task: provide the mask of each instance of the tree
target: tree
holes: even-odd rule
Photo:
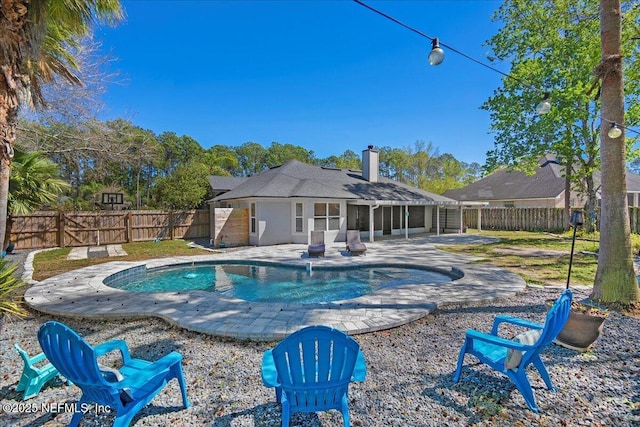
[[[344,169],[361,170],[362,166],[360,156],[351,150],[346,150],[342,155],[338,156],[330,156],[329,158],[322,160],[318,162],[321,166]]]
[[[192,162],[178,165],[171,176],[164,177],[160,178],[155,188],[155,193],[157,204],[166,208],[173,209],[184,210],[197,208],[203,203],[210,188],[208,177],[209,173],[209,168],[204,164],[193,160]]]
[[[108,134],[115,144],[129,148],[116,158],[110,157],[106,163],[107,176],[98,181],[118,185],[127,189],[129,193],[135,194],[135,208],[140,209],[142,204],[140,186],[144,182],[146,188],[150,187],[152,177],[148,165],[160,165],[162,149],[153,131],[143,129],[125,120],[119,119],[107,123],[108,128],[112,131]]]
[[[629,304],[639,300],[638,282],[635,276],[632,257],[626,188],[624,127],[622,136],[613,138],[608,135],[608,126],[601,126],[602,202],[600,245],[596,277],[591,297],[595,300],[607,303],[618,303]],[[621,51],[621,6],[619,0],[601,0],[600,9],[601,44],[601,61],[594,73],[597,77],[601,86],[602,110],[603,121],[624,124],[623,57]]]
[[[118,0],[80,0],[63,2],[54,0],[3,0],[0,4],[0,73],[0,160],[0,241],[4,241],[6,233],[8,205],[9,184],[20,106],[32,105],[37,108],[45,105],[42,89],[43,84],[54,81],[56,77],[74,84],[80,84],[80,79],[74,72],[77,68],[77,64],[71,52],[77,46],[80,38],[88,35],[94,22],[116,22],[123,14]]]
[[[589,0],[559,0],[551,2],[544,0],[507,0],[496,12],[495,19],[503,22],[504,26],[489,42],[497,60],[510,61],[511,69],[503,84],[482,107],[490,112],[492,129],[495,134],[495,149],[489,152],[487,162],[490,169],[505,166],[524,171],[531,170],[542,156],[550,152],[556,153],[560,162],[564,165],[573,187],[587,196],[587,217],[591,226],[595,221],[597,208],[597,184],[594,180],[594,172],[600,168],[600,101],[598,88],[592,72],[600,59],[598,31],[598,4]],[[625,29],[624,48],[630,55],[629,67],[633,68],[636,58],[634,52],[636,31],[632,24],[637,20],[638,10],[631,9],[627,18],[630,24]],[[553,108],[544,117],[536,114],[536,104],[541,101],[544,91],[548,91]],[[640,95],[635,81],[628,89],[630,103],[635,103]],[[630,114],[634,121],[640,118],[635,108]]]
[[[404,150],[396,148],[386,147],[382,147],[379,151],[380,172],[381,176],[395,180],[399,182],[409,183],[407,167],[409,163],[408,153]]]
[[[17,214],[23,215],[28,214],[49,204],[56,202],[59,196],[71,186],[60,177],[59,167],[40,152],[24,152],[16,146],[11,176],[8,201],[9,211],[6,234],[2,248],[6,248],[9,243],[12,222],[11,217]]]
[[[273,142],[267,150],[265,161],[267,167],[272,167],[279,166],[291,160],[296,160],[310,164],[314,164],[314,152],[299,146],[295,146],[291,144],[281,144],[277,142]]]
[[[163,158],[162,167],[164,176],[169,176],[178,165],[187,163],[191,161],[202,159],[206,152],[197,141],[188,135],[179,136],[173,132],[163,132],[157,138],[163,150]]]
[[[606,135],[613,121],[623,123],[624,91],[628,105],[627,123],[637,123],[640,118],[640,97],[636,40],[639,9],[631,5],[625,12],[625,27],[613,25],[610,21],[602,22],[602,47],[599,35],[601,23],[599,17],[616,14],[619,22],[621,12],[619,0],[604,0],[600,9],[597,2],[586,0],[507,0],[494,15],[505,25],[490,41],[496,59],[511,61],[511,69],[503,84],[482,107],[491,112],[492,128],[496,132],[495,149],[489,153],[488,161],[496,167],[501,164],[525,169],[546,152],[554,152],[565,166],[570,180],[588,196],[587,220],[596,220],[596,187],[594,171],[602,169],[602,192],[601,241],[593,297],[604,302],[630,302],[638,299],[637,288],[630,257],[629,229],[624,176],[625,146],[634,142],[621,137],[614,141]],[[541,99],[541,90],[547,91],[553,107],[545,116],[536,115],[535,106]],[[622,82],[623,68],[630,78],[623,89]]]
[[[253,142],[246,142],[235,149],[239,161],[240,175],[243,176],[250,176],[259,172],[266,168],[266,160],[267,150],[260,144]]]
[[[205,156],[205,163],[210,167],[210,174],[217,175],[230,176],[239,167],[239,161],[236,154],[232,148],[221,145],[215,145],[207,150]]]

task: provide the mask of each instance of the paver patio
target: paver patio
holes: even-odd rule
[[[292,244],[248,248],[207,255],[187,256],[148,260],[144,262],[128,262],[116,261],[75,270],[33,284],[25,294],[25,301],[36,310],[55,315],[92,318],[159,317],[186,329],[213,335],[256,340],[272,340],[281,339],[297,329],[312,324],[326,324],[356,334],[392,328],[419,319],[443,304],[484,301],[511,296],[524,290],[526,285],[522,278],[504,269],[485,264],[472,264],[473,258],[437,250],[433,245],[494,241],[489,237],[470,235],[450,235],[438,236],[422,235],[418,237],[367,242],[367,255],[355,257],[348,254],[342,242],[327,245],[326,256],[322,258],[307,258],[306,245]],[[315,304],[292,304],[252,302],[224,297],[217,293],[200,291],[154,293],[136,293],[108,287],[103,282],[105,278],[131,268],[153,268],[176,264],[190,264],[217,260],[251,260],[305,266],[309,261],[314,266],[364,266],[368,264],[381,264],[415,266],[427,266],[457,274],[459,278],[441,286],[409,285],[380,290],[372,294],[348,300]]]

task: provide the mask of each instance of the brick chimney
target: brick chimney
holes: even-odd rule
[[[362,151],[362,175],[364,179],[370,182],[378,182],[379,170],[379,152],[375,150],[373,145],[369,145],[367,149]]]

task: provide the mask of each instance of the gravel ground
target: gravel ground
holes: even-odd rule
[[[424,319],[390,330],[355,336],[367,359],[368,376],[365,382],[351,384],[349,399],[352,426],[640,426],[640,351],[635,347],[640,340],[640,320],[612,313],[606,321],[604,331],[591,352],[579,353],[554,345],[548,347],[542,355],[558,392],[549,392],[537,372],[531,368],[529,375],[540,410],[538,415],[527,409],[524,399],[506,377],[478,364],[475,358],[467,356],[461,380],[457,384],[451,381],[466,328],[488,331],[496,314],[509,314],[541,322],[547,309],[544,301],[556,298],[561,290],[531,288],[516,297],[480,305],[443,307]],[[155,360],[175,349],[184,355],[184,372],[192,407],[182,410],[178,384],[174,381],[134,418],[134,426],[280,426],[280,406],[276,404],[273,391],[263,386],[259,377],[262,352],[276,344],[238,341],[213,337],[182,330],[159,319],[106,321],[56,318],[73,328],[94,345],[115,338],[127,341],[134,357]],[[36,334],[39,326],[52,317],[32,311],[28,318],[5,321],[0,340],[0,426],[55,426],[69,424],[71,413],[42,410],[45,405],[73,403],[81,396],[78,387],[67,386],[57,379],[49,383],[38,396],[27,401],[29,407],[21,407],[21,394],[15,390],[23,365],[12,343],[18,342],[31,353],[40,352]],[[337,411],[314,414],[295,414],[291,426],[342,426],[342,419]],[[113,417],[89,411],[80,425],[91,426],[110,425]],[[577,299],[587,296],[587,291],[575,290]]]

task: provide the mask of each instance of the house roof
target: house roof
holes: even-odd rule
[[[626,180],[627,192],[638,193],[640,193],[640,175],[635,174],[627,171],[626,176]]]
[[[212,189],[216,192],[224,192],[229,191],[235,188],[239,185],[246,181],[249,178],[243,177],[217,176],[209,176],[209,182]]]
[[[545,156],[542,160],[540,166],[535,169],[535,175],[529,176],[522,172],[504,169],[493,173],[481,179],[462,188],[446,191],[443,195],[462,201],[472,200],[477,201],[500,200],[535,199],[555,198],[561,195],[565,188],[565,180],[563,176],[563,166],[557,163],[553,156]]]
[[[356,203],[361,202],[365,203],[378,202],[385,204],[404,203],[410,202],[414,204],[458,204],[455,200],[385,178],[379,178],[378,182],[370,182],[363,179],[361,171],[320,167],[293,160],[279,166],[266,170],[250,177],[229,191],[214,198],[215,201],[252,198],[313,198],[346,199]],[[217,182],[217,177],[210,177],[210,182]]]
[[[540,159],[540,166],[535,169],[535,174],[530,176],[522,172],[504,169],[493,173],[481,179],[462,188],[447,191],[442,195],[461,201],[517,200],[524,199],[543,199],[556,198],[562,195],[565,189],[564,166],[559,164],[553,154],[549,154]],[[640,192],[640,176],[627,171],[626,178],[627,192]],[[594,176],[597,185],[600,180],[600,175],[597,171]]]

